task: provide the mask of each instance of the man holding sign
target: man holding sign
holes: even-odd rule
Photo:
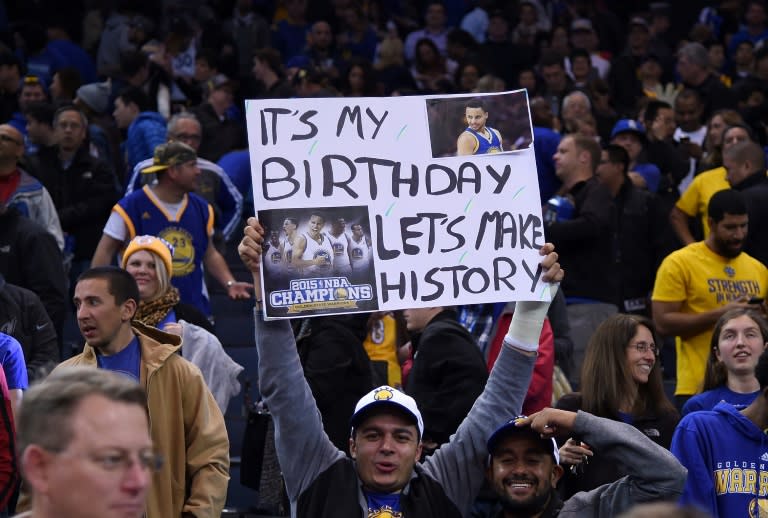
[[[488,454],[486,439],[493,431],[493,425],[505,416],[519,414],[529,383],[538,347],[538,340],[549,302],[519,302],[505,339],[505,344],[483,392],[453,438],[422,464],[416,464],[422,450],[423,420],[414,400],[391,386],[379,387],[358,401],[351,423],[350,457],[334,447],[323,431],[322,422],[301,368],[292,331],[288,322],[262,320],[260,296],[255,310],[256,341],[259,357],[259,388],[274,417],[277,451],[294,517],[379,516],[458,517],[466,515],[482,483]],[[238,250],[241,258],[251,272],[259,294],[263,236],[264,231],[255,218],[250,218]],[[546,244],[540,250],[543,282],[556,283],[563,278],[552,244]],[[557,287],[544,284],[550,296]]]

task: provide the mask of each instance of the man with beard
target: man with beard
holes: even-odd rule
[[[728,310],[741,307],[757,307],[765,298],[768,285],[768,269],[760,262],[742,251],[746,239],[749,219],[743,193],[728,189],[715,193],[709,201],[708,216],[709,234],[704,241],[696,242],[674,252],[665,258],[658,270],[652,296],[652,314],[657,330],[663,335],[676,336],[677,369],[675,402],[679,409],[693,395],[700,391],[704,379],[705,367],[709,353],[710,337],[717,319]]]
[[[530,416],[512,419],[497,429],[487,442],[490,455],[487,477],[500,502],[499,509],[491,516],[495,518],[515,518],[530,517],[547,518],[559,516],[600,517],[612,517],[638,503],[679,498],[686,480],[687,471],[666,449],[657,445],[633,426],[583,412],[572,412],[548,408]],[[556,487],[564,469],[559,464],[559,453],[553,435],[576,433],[596,451],[623,466],[629,475],[588,492],[579,492],[564,502],[559,497]]]

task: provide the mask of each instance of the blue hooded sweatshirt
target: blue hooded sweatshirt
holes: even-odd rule
[[[127,138],[123,144],[129,167],[128,174],[132,171],[136,164],[143,160],[154,157],[155,146],[165,143],[166,139],[166,121],[160,113],[152,111],[146,111],[140,113],[130,125],[127,131]]]
[[[750,420],[728,403],[719,403],[713,410],[694,412],[685,416],[678,425],[672,440],[671,451],[688,470],[688,476],[680,503],[698,505],[716,518],[763,516],[768,494],[768,445],[765,433]]]

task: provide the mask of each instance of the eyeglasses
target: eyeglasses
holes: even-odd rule
[[[181,134],[177,134],[173,135],[173,138],[180,141],[200,141],[202,137],[198,134],[189,134],[183,133]]]
[[[113,452],[88,456],[90,459],[106,471],[128,471],[133,465],[134,461],[133,456],[128,452]],[[163,464],[163,457],[151,450],[144,450],[137,453],[137,461],[143,469],[152,472],[156,472],[160,470]]]
[[[5,134],[0,134],[0,141],[7,142],[11,142],[17,145],[22,145],[22,143],[10,136]]]
[[[98,466],[103,470],[111,473],[126,472],[134,466],[134,463],[138,463],[143,470],[155,473],[159,471],[163,465],[164,460],[161,455],[150,449],[146,449],[133,454],[130,452],[117,450],[98,453],[87,453],[82,455],[72,454],[65,452],[53,452],[59,455],[67,455],[83,457]]]
[[[633,344],[629,344],[628,347],[632,347],[636,349],[639,353],[644,354],[650,350],[656,357],[660,353],[657,347],[654,343],[638,342]]]

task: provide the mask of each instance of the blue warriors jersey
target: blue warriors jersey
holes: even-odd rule
[[[481,154],[498,153],[503,151],[501,141],[498,132],[489,126],[485,126],[490,135],[490,140],[485,136],[480,133],[475,131],[469,127],[465,128],[465,132],[469,133],[476,141],[473,154]]]
[[[133,192],[118,202],[112,209],[122,217],[126,225],[131,239],[137,235],[147,234],[163,238],[173,246],[173,275],[171,279],[172,284],[179,290],[181,301],[195,306],[206,315],[211,315],[210,305],[203,275],[202,263],[213,229],[214,216],[212,208],[205,200],[193,193],[186,194],[176,217],[172,218],[162,203],[146,185],[140,190]]]

